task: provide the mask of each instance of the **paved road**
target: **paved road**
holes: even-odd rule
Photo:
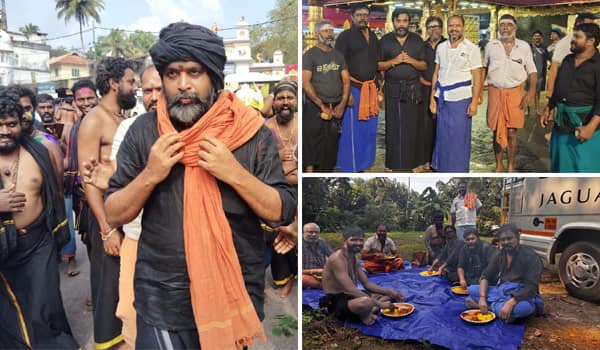
[[[74,277],[66,277],[66,262],[60,265],[61,283],[61,290],[68,319],[73,333],[78,343],[83,345],[84,350],[93,350],[93,326],[91,309],[85,306],[85,301],[90,295],[89,262],[86,249],[77,235],[77,263],[81,273]],[[296,331],[292,337],[274,336],[271,329],[279,323],[275,316],[286,314],[298,318],[297,281],[289,296],[285,299],[279,298],[272,287],[272,279],[270,275],[270,268],[267,272],[266,285],[265,312],[266,316],[263,325],[268,338],[267,342],[257,342],[251,349],[256,350],[280,350],[297,349],[298,335]]]

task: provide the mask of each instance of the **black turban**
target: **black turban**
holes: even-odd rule
[[[286,90],[291,92],[295,95],[297,95],[297,85],[295,82],[291,81],[282,81],[275,86],[273,93],[274,96],[277,96],[278,93],[282,91],[286,91]]]
[[[171,62],[180,61],[193,61],[198,62],[205,66],[208,71],[214,86],[216,90],[221,90],[224,85],[224,66],[226,62],[226,55],[222,38],[207,28],[199,25],[195,25],[183,22],[177,22],[169,25],[161,30],[158,42],[149,50],[154,64],[161,75],[163,74],[164,70]]]

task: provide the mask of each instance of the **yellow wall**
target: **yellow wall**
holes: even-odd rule
[[[83,65],[61,64],[54,64],[50,66],[51,80],[62,80],[73,79],[77,80],[81,78],[85,78],[90,77],[90,71],[87,65],[81,66]],[[75,68],[79,69],[79,77],[74,77],[71,70]]]

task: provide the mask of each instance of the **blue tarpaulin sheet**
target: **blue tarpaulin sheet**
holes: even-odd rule
[[[415,311],[406,317],[398,318],[389,318],[381,315],[373,326],[368,326],[355,322],[347,322],[343,325],[356,328],[366,335],[396,340],[411,340],[420,341],[424,339],[433,344],[452,349],[518,349],[522,341],[525,329],[525,322],[506,324],[497,318],[493,322],[486,324],[471,324],[462,320],[458,315],[466,309],[465,304],[466,296],[457,295],[451,292],[451,284],[441,277],[425,277],[418,275],[425,268],[414,268],[386,274],[369,275],[369,280],[378,285],[400,291],[405,297],[405,301],[415,305]],[[308,305],[314,309],[319,309],[319,298],[324,295],[322,290],[302,290],[303,304]]]

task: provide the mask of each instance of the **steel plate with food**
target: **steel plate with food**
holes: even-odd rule
[[[409,303],[394,303],[395,309],[381,309],[381,311],[384,316],[391,317],[402,317],[410,315],[414,310],[414,305],[413,305]]]
[[[481,324],[492,322],[496,317],[495,313],[488,311],[488,313],[484,314],[478,309],[470,309],[472,310],[467,310],[461,313],[460,316],[463,320],[470,323]]]
[[[463,295],[468,295],[468,291],[466,287],[458,286],[453,286],[451,289],[452,292],[456,294]]]
[[[441,274],[437,271],[423,271],[419,273],[421,274],[419,275],[427,277],[435,276],[439,276]]]

